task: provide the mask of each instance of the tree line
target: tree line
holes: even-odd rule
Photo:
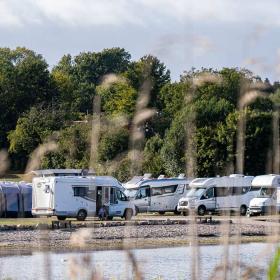
[[[244,146],[242,172],[252,175],[272,172],[276,154],[275,138],[279,132],[279,120],[280,87],[279,82],[272,83],[267,79],[263,80],[248,70],[234,68],[189,70],[182,73],[179,81],[172,82],[169,69],[156,56],[146,55],[135,62],[124,48],[105,49],[100,52],[83,52],[75,56],[64,55],[51,70],[43,56],[25,48],[0,48],[0,148],[8,151],[11,162],[11,169],[24,171],[36,148],[51,141],[56,142],[56,148],[45,152],[42,157],[40,168],[86,168],[91,166],[93,147],[96,151],[94,155],[94,168],[97,173],[113,175],[124,181],[134,173],[151,173],[155,176],[162,174],[173,176],[192,170],[193,175],[202,177],[229,174],[240,170],[238,166],[238,140],[241,136]],[[99,131],[92,130],[94,119],[99,121]],[[137,169],[132,169],[133,161],[137,161]],[[138,157],[130,156],[137,150]],[[97,141],[92,143],[94,135]]]

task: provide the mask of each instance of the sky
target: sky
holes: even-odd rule
[[[225,67],[236,67],[249,69],[264,79],[268,77],[271,81],[280,80],[280,38],[279,34],[280,24],[280,0],[126,0],[0,0],[0,47],[14,48],[18,46],[25,46],[43,55],[51,69],[63,55],[69,53],[74,56],[85,51],[100,51],[105,48],[118,47],[123,47],[132,55],[132,59],[136,60],[147,54],[156,55],[170,69],[173,80],[178,80],[180,75],[194,67],[198,69],[202,67],[218,69]]]

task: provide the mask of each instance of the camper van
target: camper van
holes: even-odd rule
[[[256,176],[252,182],[252,186],[258,191],[258,196],[251,200],[247,214],[249,216],[256,215],[273,214],[279,212],[280,200],[280,175],[269,174],[271,175],[266,175]]]
[[[233,174],[229,176],[209,178],[198,178],[193,180],[190,184],[191,189],[184,198],[180,199],[177,210],[186,215],[192,210],[194,211],[199,215],[203,215],[209,212],[217,212],[226,210],[239,212],[242,215],[246,215],[246,213],[250,200],[256,196],[259,191],[252,187],[251,184],[254,177],[252,176],[246,176],[239,174]]]
[[[186,179],[182,175],[177,178],[166,178],[162,175],[156,179],[152,179],[146,175],[142,177],[138,176],[134,178],[130,181],[123,185],[126,188],[125,193],[135,205],[137,213],[148,212],[158,212],[159,214],[163,214],[166,212],[174,212],[178,215],[177,206],[179,199],[185,195],[189,187],[190,180]]]
[[[116,216],[123,217],[128,220],[135,214],[135,208],[122,191],[123,187],[115,178],[108,176],[79,175],[79,170],[75,174],[75,170],[45,170],[36,171],[32,185],[33,189],[32,206],[32,214],[35,216],[57,216],[58,220],[63,220],[69,217],[74,217],[81,221],[86,219],[87,216],[97,216],[101,208],[106,210],[106,216],[109,220]]]

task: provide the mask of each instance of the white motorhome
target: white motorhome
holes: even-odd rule
[[[147,176],[143,177],[139,176],[135,177],[130,181],[123,185],[126,188],[125,193],[135,205],[137,213],[148,212],[157,212],[163,214],[166,212],[173,212],[178,214],[177,207],[178,202],[180,198],[184,196],[189,188],[189,184],[190,180],[185,178],[181,176],[177,178],[165,178],[162,174],[159,178],[155,179],[147,178]]]
[[[116,216],[130,219],[135,213],[135,207],[124,194],[122,185],[115,178],[108,176],[81,175],[80,170],[40,170],[35,173],[32,185],[33,190],[32,199],[32,214],[35,216],[57,216],[58,220],[63,220],[69,217],[75,217],[79,220],[85,220],[87,216],[94,216],[98,215],[100,208],[105,208],[108,218],[111,219]]]
[[[280,175],[270,174],[268,175],[261,175],[255,177],[252,183],[253,187],[259,190],[257,197],[251,200],[247,214],[249,216],[256,215],[273,214],[279,212],[280,200]]]
[[[190,184],[191,189],[184,198],[180,199],[177,210],[186,215],[192,210],[195,211],[199,215],[203,215],[208,212],[217,212],[226,210],[231,211],[236,211],[240,213],[240,215],[245,215],[251,199],[257,195],[258,191],[250,186],[254,177],[252,176],[246,176],[239,174],[233,174],[229,176],[209,178],[198,178],[193,180]]]

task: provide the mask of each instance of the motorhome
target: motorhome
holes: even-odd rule
[[[117,179],[109,176],[96,176],[87,174],[83,175],[77,170],[41,170],[33,173],[35,173],[32,184],[33,189],[32,206],[32,214],[36,216],[57,216],[58,220],[63,220],[69,217],[74,217],[80,220],[85,220],[87,216],[97,216],[100,209],[105,207],[108,219],[118,216],[129,220],[135,213],[135,208],[122,191],[123,187]]]
[[[181,176],[177,178],[165,178],[162,174],[158,179],[153,179],[146,175],[142,177],[140,176],[135,177],[130,181],[123,185],[126,188],[125,193],[135,205],[137,213],[148,212],[157,212],[163,214],[166,212],[174,212],[178,215],[177,206],[179,199],[185,195],[189,187],[190,180]]]
[[[240,213],[240,215],[246,215],[246,213],[250,200],[256,196],[259,191],[252,187],[253,176],[246,176],[239,174],[233,174],[229,176],[208,178],[198,178],[193,180],[190,184],[191,189],[184,198],[180,199],[177,210],[186,215],[191,211],[199,215],[203,215],[210,212],[212,213],[226,210],[229,211],[235,211]]]
[[[255,215],[274,214],[279,212],[280,202],[280,175],[271,174],[265,175],[256,176],[253,181],[252,184],[253,187],[259,190],[257,197],[251,200],[247,214],[249,216]]]

